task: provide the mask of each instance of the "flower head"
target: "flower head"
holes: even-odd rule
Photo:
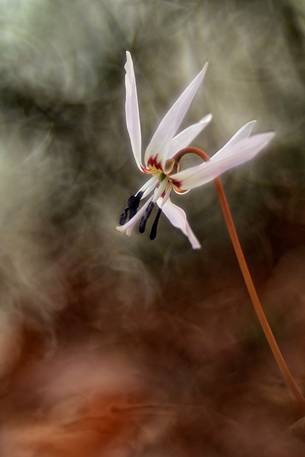
[[[255,121],[249,122],[239,129],[231,139],[208,161],[181,171],[179,169],[179,152],[188,146],[213,118],[211,114],[204,116],[201,120],[176,134],[190,106],[192,101],[203,81],[207,68],[207,63],[182,93],[160,122],[146,149],[142,161],[142,150],[141,129],[135,76],[131,54],[126,52],[125,77],[126,96],[125,107],[127,128],[135,161],[140,171],[144,174],[150,175],[150,179],[134,194],[129,198],[127,206],[121,215],[118,230],[129,235],[138,223],[140,234],[145,231],[147,222],[155,207],[157,207],[157,213],[151,228],[150,239],[156,238],[158,222],[162,212],[174,226],[180,229],[189,240],[194,249],[199,249],[201,245],[190,227],[184,210],[171,201],[170,196],[172,190],[181,194],[211,181],[227,170],[243,163],[253,158],[275,135],[271,132],[251,136]],[[140,207],[141,201],[146,199],[145,203]]]

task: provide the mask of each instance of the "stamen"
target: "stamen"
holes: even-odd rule
[[[129,220],[136,214],[140,203],[141,197],[142,199],[143,192],[138,192],[138,194],[134,195],[131,196],[128,200],[129,218]]]
[[[129,220],[137,213],[140,202],[141,199],[143,195],[143,191],[139,191],[136,195],[132,195],[128,200],[127,204],[128,206],[123,211],[120,216],[119,221],[119,225],[124,225],[126,222],[128,217]],[[129,218],[128,216],[129,213]]]
[[[137,195],[136,193],[136,198],[140,199],[138,200],[140,201],[143,195],[143,191],[138,191]]]
[[[151,230],[150,235],[150,239],[153,240],[156,238],[157,234],[158,223],[162,212],[161,208],[159,208],[153,224]]]
[[[153,202],[150,202],[145,211],[145,212],[140,221],[139,227],[139,231],[140,233],[144,233],[145,231],[147,221],[152,212],[153,209],[155,205]]]
[[[119,220],[119,225],[124,225],[126,223],[128,215],[129,209],[130,208],[125,208],[121,214]]]

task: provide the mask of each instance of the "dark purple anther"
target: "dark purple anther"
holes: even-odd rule
[[[129,218],[129,220],[136,214],[140,203],[141,197],[142,199],[143,192],[139,192],[138,194],[134,195],[131,196],[128,200]]]
[[[119,225],[124,225],[126,222],[128,217],[129,221],[137,212],[143,193],[144,192],[139,192],[135,195],[132,195],[128,200],[128,204],[127,202],[128,207],[124,209],[120,216],[119,221]]]
[[[139,227],[139,231],[140,233],[144,233],[145,232],[146,224],[148,219],[151,214],[154,207],[154,203],[152,202],[150,202],[147,207],[144,214],[141,219],[140,222]]]
[[[157,234],[158,223],[162,212],[161,208],[159,208],[156,216],[151,229],[150,235],[150,239],[153,240],[156,238]]]
[[[127,220],[128,214],[129,209],[127,208],[125,208],[121,214],[119,220],[119,225],[123,225],[125,224]]]

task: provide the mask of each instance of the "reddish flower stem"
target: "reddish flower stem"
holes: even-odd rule
[[[239,239],[229,204],[220,178],[216,178],[214,182],[228,232],[236,255],[243,278],[251,300],[253,307],[269,345],[279,369],[288,388],[295,399],[301,411],[305,411],[305,399],[286,362],[278,345],[269,323],[258,295],[247,264]],[[195,147],[188,147],[178,152],[174,158],[177,164],[185,154],[190,153],[195,154],[206,161],[209,160],[209,155],[204,151]]]

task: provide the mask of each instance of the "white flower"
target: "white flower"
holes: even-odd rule
[[[178,169],[178,163],[174,158],[180,150],[188,146],[201,131],[205,128],[212,118],[211,114],[206,115],[198,122],[176,134],[205,76],[207,65],[206,63],[203,68],[186,88],[161,121],[146,149],[144,155],[144,161],[142,162],[141,130],[136,83],[132,59],[130,53],[126,52],[127,60],[125,66],[126,73],[125,77],[126,95],[125,107],[126,117],[126,122],[132,149],[137,166],[142,173],[151,175],[150,179],[133,195],[128,199],[128,206],[121,215],[118,230],[130,235],[134,227],[139,223],[139,232],[144,233],[148,218],[157,204],[158,211],[150,232],[150,239],[156,238],[158,220],[162,212],[174,226],[180,229],[189,240],[193,248],[197,249],[201,247],[189,224],[184,210],[170,201],[170,194],[173,189],[180,194],[207,183],[211,181],[226,171],[251,159],[268,144],[274,136],[273,132],[258,134],[250,136],[256,121],[249,122],[239,129],[231,139],[208,161],[196,166],[180,171]],[[138,209],[143,199],[147,201]]]

